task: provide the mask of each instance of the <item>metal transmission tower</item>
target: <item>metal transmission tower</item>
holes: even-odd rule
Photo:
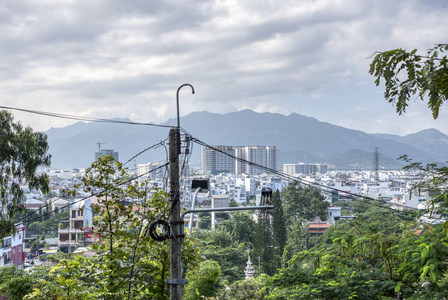
[[[378,147],[376,147],[374,153],[374,178],[375,182],[378,182],[379,180],[379,176],[378,172],[379,168],[379,154]]]

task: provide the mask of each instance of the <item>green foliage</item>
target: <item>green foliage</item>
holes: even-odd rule
[[[447,259],[448,255],[448,246],[446,234],[444,232],[441,225],[433,227],[427,227],[424,231],[417,239],[413,240],[412,247],[407,248],[406,251],[401,250],[402,254],[405,259],[399,270],[406,278],[413,279],[414,281],[423,283],[425,282],[432,285],[431,290],[439,289],[438,283],[446,277],[446,273],[448,270],[448,263]]]
[[[30,250],[32,253],[36,253],[38,249],[42,248],[46,246],[45,237],[46,239],[45,235],[40,235],[42,236],[37,235],[33,241],[31,242],[30,246]]]
[[[437,164],[429,164],[423,165],[420,163],[415,163],[405,155],[400,158],[404,160],[409,164],[403,169],[417,171],[421,176],[418,183],[413,186],[413,191],[415,191],[419,194],[425,192],[427,192],[430,197],[427,201],[427,206],[425,211],[431,218],[441,218],[448,219],[448,166],[437,166]],[[448,220],[445,223],[445,229],[448,229]]]
[[[371,209],[357,219],[338,224],[319,245],[308,251],[301,251],[290,260],[287,268],[283,269],[277,274],[270,278],[269,286],[273,289],[269,295],[270,299],[345,299],[437,299],[447,293],[446,279],[448,250],[444,235],[440,226],[426,229],[422,235],[418,236],[415,232],[416,222],[406,220],[390,211],[380,211]]]
[[[417,54],[417,48],[410,52],[400,49],[391,50],[377,54],[371,63],[369,73],[375,77],[375,83],[378,87],[381,79],[385,79],[385,91],[384,96],[387,101],[396,105],[396,110],[398,114],[404,113],[412,96],[416,95],[423,101],[427,99],[430,110],[434,119],[438,117],[440,108],[443,102],[447,101],[448,95],[448,60],[446,55],[442,56],[448,49],[448,44],[439,44],[432,48],[427,50],[425,55],[421,55]]]
[[[319,189],[312,187],[303,187],[297,183],[287,187],[282,193],[281,196],[283,201],[284,213],[286,220],[286,224],[291,224],[293,219],[301,218],[308,220],[314,220],[317,215],[324,221],[327,217],[327,209],[329,204],[321,193]]]
[[[26,272],[20,269],[15,266],[8,266],[0,268],[0,295],[9,296],[11,300],[21,300],[27,294],[32,291],[32,285],[33,281],[31,276]]]
[[[12,114],[7,111],[0,111],[0,195],[2,207],[8,207],[6,212],[0,210],[0,238],[8,235],[16,229],[13,223],[13,219],[16,213],[24,212],[23,199],[23,192],[19,185],[20,182],[27,182],[30,189],[38,189],[45,193],[49,192],[48,177],[46,174],[37,174],[37,168],[43,166],[49,166],[51,157],[47,152],[48,150],[47,136],[41,133],[35,132],[29,127],[24,127],[19,123],[14,122]]]
[[[273,200],[272,200],[274,208],[274,212],[272,214],[272,221],[273,235],[275,243],[276,255],[281,258],[287,241],[286,222],[284,215],[282,202],[281,200],[280,193],[277,189],[273,194]]]
[[[219,265],[216,261],[210,260],[199,263],[198,267],[194,269],[189,271],[187,275],[188,284],[186,285],[184,295],[185,295],[185,299],[190,300],[202,299],[205,297],[210,297],[215,296],[218,281],[221,275],[221,269]]]
[[[59,260],[58,264],[53,267],[49,275],[49,279],[44,282],[29,295],[27,299],[167,299],[168,295],[165,286],[165,279],[169,277],[169,254],[167,242],[157,242],[141,233],[145,232],[144,228],[153,221],[164,216],[168,196],[162,191],[155,189],[149,189],[146,181],[129,183],[125,180],[127,176],[121,165],[113,160],[112,156],[103,156],[87,170],[84,180],[87,190],[100,189],[104,191],[99,196],[98,205],[93,206],[97,232],[101,238],[101,243],[91,245],[96,256],[90,258],[75,256]],[[194,267],[199,255],[193,247],[190,239],[186,239],[183,248],[183,262]],[[124,200],[131,203],[126,206]]]
[[[305,250],[311,247],[317,242],[317,238],[308,236],[307,231],[304,225],[308,220],[313,220],[318,216],[324,221],[327,217],[327,209],[329,205],[321,193],[319,189],[312,187],[304,187],[298,184],[294,184],[287,187],[281,194],[281,198],[283,206],[284,217],[286,228],[286,235],[284,247],[284,253],[280,254],[282,256],[281,265],[284,265],[295,254],[299,251]],[[277,208],[279,205],[275,205]]]
[[[232,220],[224,220],[220,226],[220,230],[228,232],[237,243],[243,243],[249,246],[253,243],[253,240],[256,223],[252,218],[250,214],[241,212],[231,212]]]
[[[255,229],[254,244],[254,252],[255,256],[261,258],[261,272],[269,275],[273,275],[278,267],[280,267],[280,263],[281,259],[276,251],[274,247],[275,241],[273,234],[272,222],[271,221],[271,216],[264,211],[260,211],[258,214],[257,224]]]
[[[71,253],[57,252],[55,253],[46,255],[45,257],[45,261],[51,261],[49,262],[59,263],[60,261],[70,259],[70,258],[73,254]]]
[[[26,229],[27,231],[27,235],[39,235],[44,234],[50,237],[57,237],[58,233],[58,225],[61,220],[69,220],[69,211],[68,209],[64,211],[56,214],[47,220],[40,221],[40,220],[35,221],[29,224]],[[32,219],[36,218],[36,214],[32,213],[28,215],[27,219]]]
[[[203,213],[198,213],[199,222],[198,223],[198,227],[201,229],[211,229],[211,214],[207,212],[201,212]]]
[[[300,219],[294,219],[291,223],[287,228],[287,236],[285,248],[283,255],[282,262],[282,266],[285,266],[285,263],[292,258],[292,256],[300,251],[306,250],[307,241],[306,230],[302,224],[304,220]]]
[[[243,280],[237,281],[227,287],[223,288],[218,295],[216,299],[227,300],[245,300],[249,299],[258,300],[265,299],[269,292],[266,286],[267,281],[268,277],[264,273],[260,277],[247,279]]]
[[[245,257],[247,246],[243,243],[239,243],[233,239],[232,235],[228,232],[220,228],[215,230],[197,230],[193,231],[193,236],[196,238],[201,255],[207,259],[215,261],[219,263],[222,272],[221,281],[225,282],[227,281],[231,283],[237,280],[240,280],[244,278],[244,268],[246,265],[246,257]]]
[[[237,202],[232,198],[229,200],[229,207],[237,207],[239,206]]]

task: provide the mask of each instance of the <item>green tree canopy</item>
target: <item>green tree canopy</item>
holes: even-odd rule
[[[446,274],[448,265],[447,260],[447,249],[444,244],[446,238],[441,226],[425,227],[422,235],[415,234],[417,223],[412,221],[405,221],[393,211],[385,211],[369,210],[358,219],[338,224],[330,233],[327,240],[308,251],[299,252],[289,262],[289,266],[272,277],[269,285],[272,289],[269,296],[273,299],[439,299],[447,293]]]
[[[251,244],[253,241],[254,232],[256,224],[252,218],[250,214],[242,212],[231,212],[232,220],[224,220],[220,226],[220,230],[226,231],[239,243]]]
[[[96,224],[94,232],[99,234],[101,242],[97,244],[92,244],[92,251],[97,254],[93,257],[74,256],[64,259],[55,258],[58,262],[49,273],[49,278],[27,295],[25,299],[137,299],[165,299],[169,298],[165,281],[169,276],[169,249],[166,241],[160,242],[154,240],[149,237],[146,229],[152,221],[165,218],[168,195],[162,190],[151,188],[148,180],[134,181],[127,180],[127,175],[121,164],[113,160],[112,156],[102,156],[87,169],[83,181],[87,190],[99,190],[103,191],[98,195],[98,203],[92,207]],[[195,269],[199,256],[188,237],[183,244],[182,260],[191,271]]]
[[[273,200],[272,200],[274,208],[274,212],[272,214],[272,223],[273,235],[275,243],[276,254],[280,257],[282,256],[287,240],[286,222],[284,216],[283,207],[280,193],[277,189],[273,194]]]
[[[30,127],[23,127],[20,122],[14,122],[13,115],[7,111],[0,111],[0,190],[1,206],[7,210],[0,210],[0,237],[7,235],[16,229],[13,225],[13,218],[16,213],[24,212],[23,191],[20,187],[21,183],[26,182],[30,189],[36,189],[45,193],[49,192],[48,177],[45,173],[38,174],[37,169],[42,166],[49,166],[51,157],[48,153],[48,145],[46,135],[38,132],[34,132]]]
[[[204,297],[211,297],[215,295],[217,288],[217,283],[220,278],[221,274],[221,269],[219,265],[216,261],[211,260],[207,260],[199,263],[198,267],[188,273],[187,276],[188,283],[185,288],[185,299],[189,300],[204,299]]]
[[[313,220],[317,216],[324,220],[327,218],[327,208],[330,204],[325,199],[319,189],[312,187],[303,187],[297,183],[287,187],[282,193],[283,206],[287,224],[291,224],[292,220],[300,217],[309,220]]]
[[[231,283],[237,280],[240,280],[244,278],[244,269],[246,265],[246,255],[247,247],[244,243],[240,243],[228,232],[219,227],[217,230],[195,230],[192,235],[197,239],[200,252],[205,258],[218,262],[221,268],[221,280],[230,282]]]

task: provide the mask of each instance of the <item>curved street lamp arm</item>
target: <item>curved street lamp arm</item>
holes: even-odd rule
[[[177,90],[176,96],[177,104],[177,126],[180,131],[180,121],[179,104],[179,92],[182,87],[187,86],[191,87],[192,91],[192,94],[195,94],[194,88],[191,84],[185,83],[187,84],[182,84]]]

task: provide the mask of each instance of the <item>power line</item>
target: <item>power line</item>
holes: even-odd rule
[[[377,200],[371,197],[361,195],[338,189],[333,187],[318,183],[309,181],[301,178],[290,175],[284,173],[270,168],[265,166],[260,165],[250,161],[237,157],[219,149],[207,144],[204,142],[196,138],[190,136],[190,139],[200,145],[208,148],[223,154],[233,159],[238,161],[255,167],[259,169],[263,170],[267,173],[273,174],[283,178],[303,184],[303,185],[314,186],[320,189],[325,192],[330,192],[327,190],[331,190],[355,197],[361,198],[367,200],[374,201],[374,206],[379,204]],[[403,206],[404,208],[409,209],[416,209],[407,206]],[[389,207],[380,205],[380,207],[385,207],[389,209],[395,210]]]
[[[141,155],[147,151],[154,148],[155,149],[156,149],[161,146],[162,146],[166,143],[167,139],[165,139],[160,142],[149,147],[141,151],[132,157],[127,161],[124,163],[122,164],[125,165],[137,157]],[[168,160],[168,157],[166,157],[166,160]]]
[[[128,121],[108,119],[88,117],[84,117],[72,115],[56,113],[40,111],[4,106],[0,106],[0,109],[4,109],[13,110],[29,113],[47,116],[52,117],[75,120],[91,122],[108,123],[122,124],[133,125],[150,126],[167,128],[171,128],[174,126],[167,125],[163,125],[151,123],[144,123]]]
[[[14,224],[27,223],[29,223],[46,216],[51,214],[55,212],[57,210],[52,210],[34,218],[30,220],[26,220],[26,216],[22,218],[10,226],[2,229],[1,228],[0,233],[2,233],[8,231],[17,225]],[[115,185],[114,187],[116,187],[127,184],[139,178],[147,175],[169,165],[169,163],[160,166],[154,169],[140,175],[136,176],[121,183]],[[70,207],[72,205],[88,199],[94,196],[100,195],[101,194],[105,192],[107,190],[101,190],[101,191],[94,193],[87,197],[82,198],[75,201],[59,208],[57,209],[60,210]]]

